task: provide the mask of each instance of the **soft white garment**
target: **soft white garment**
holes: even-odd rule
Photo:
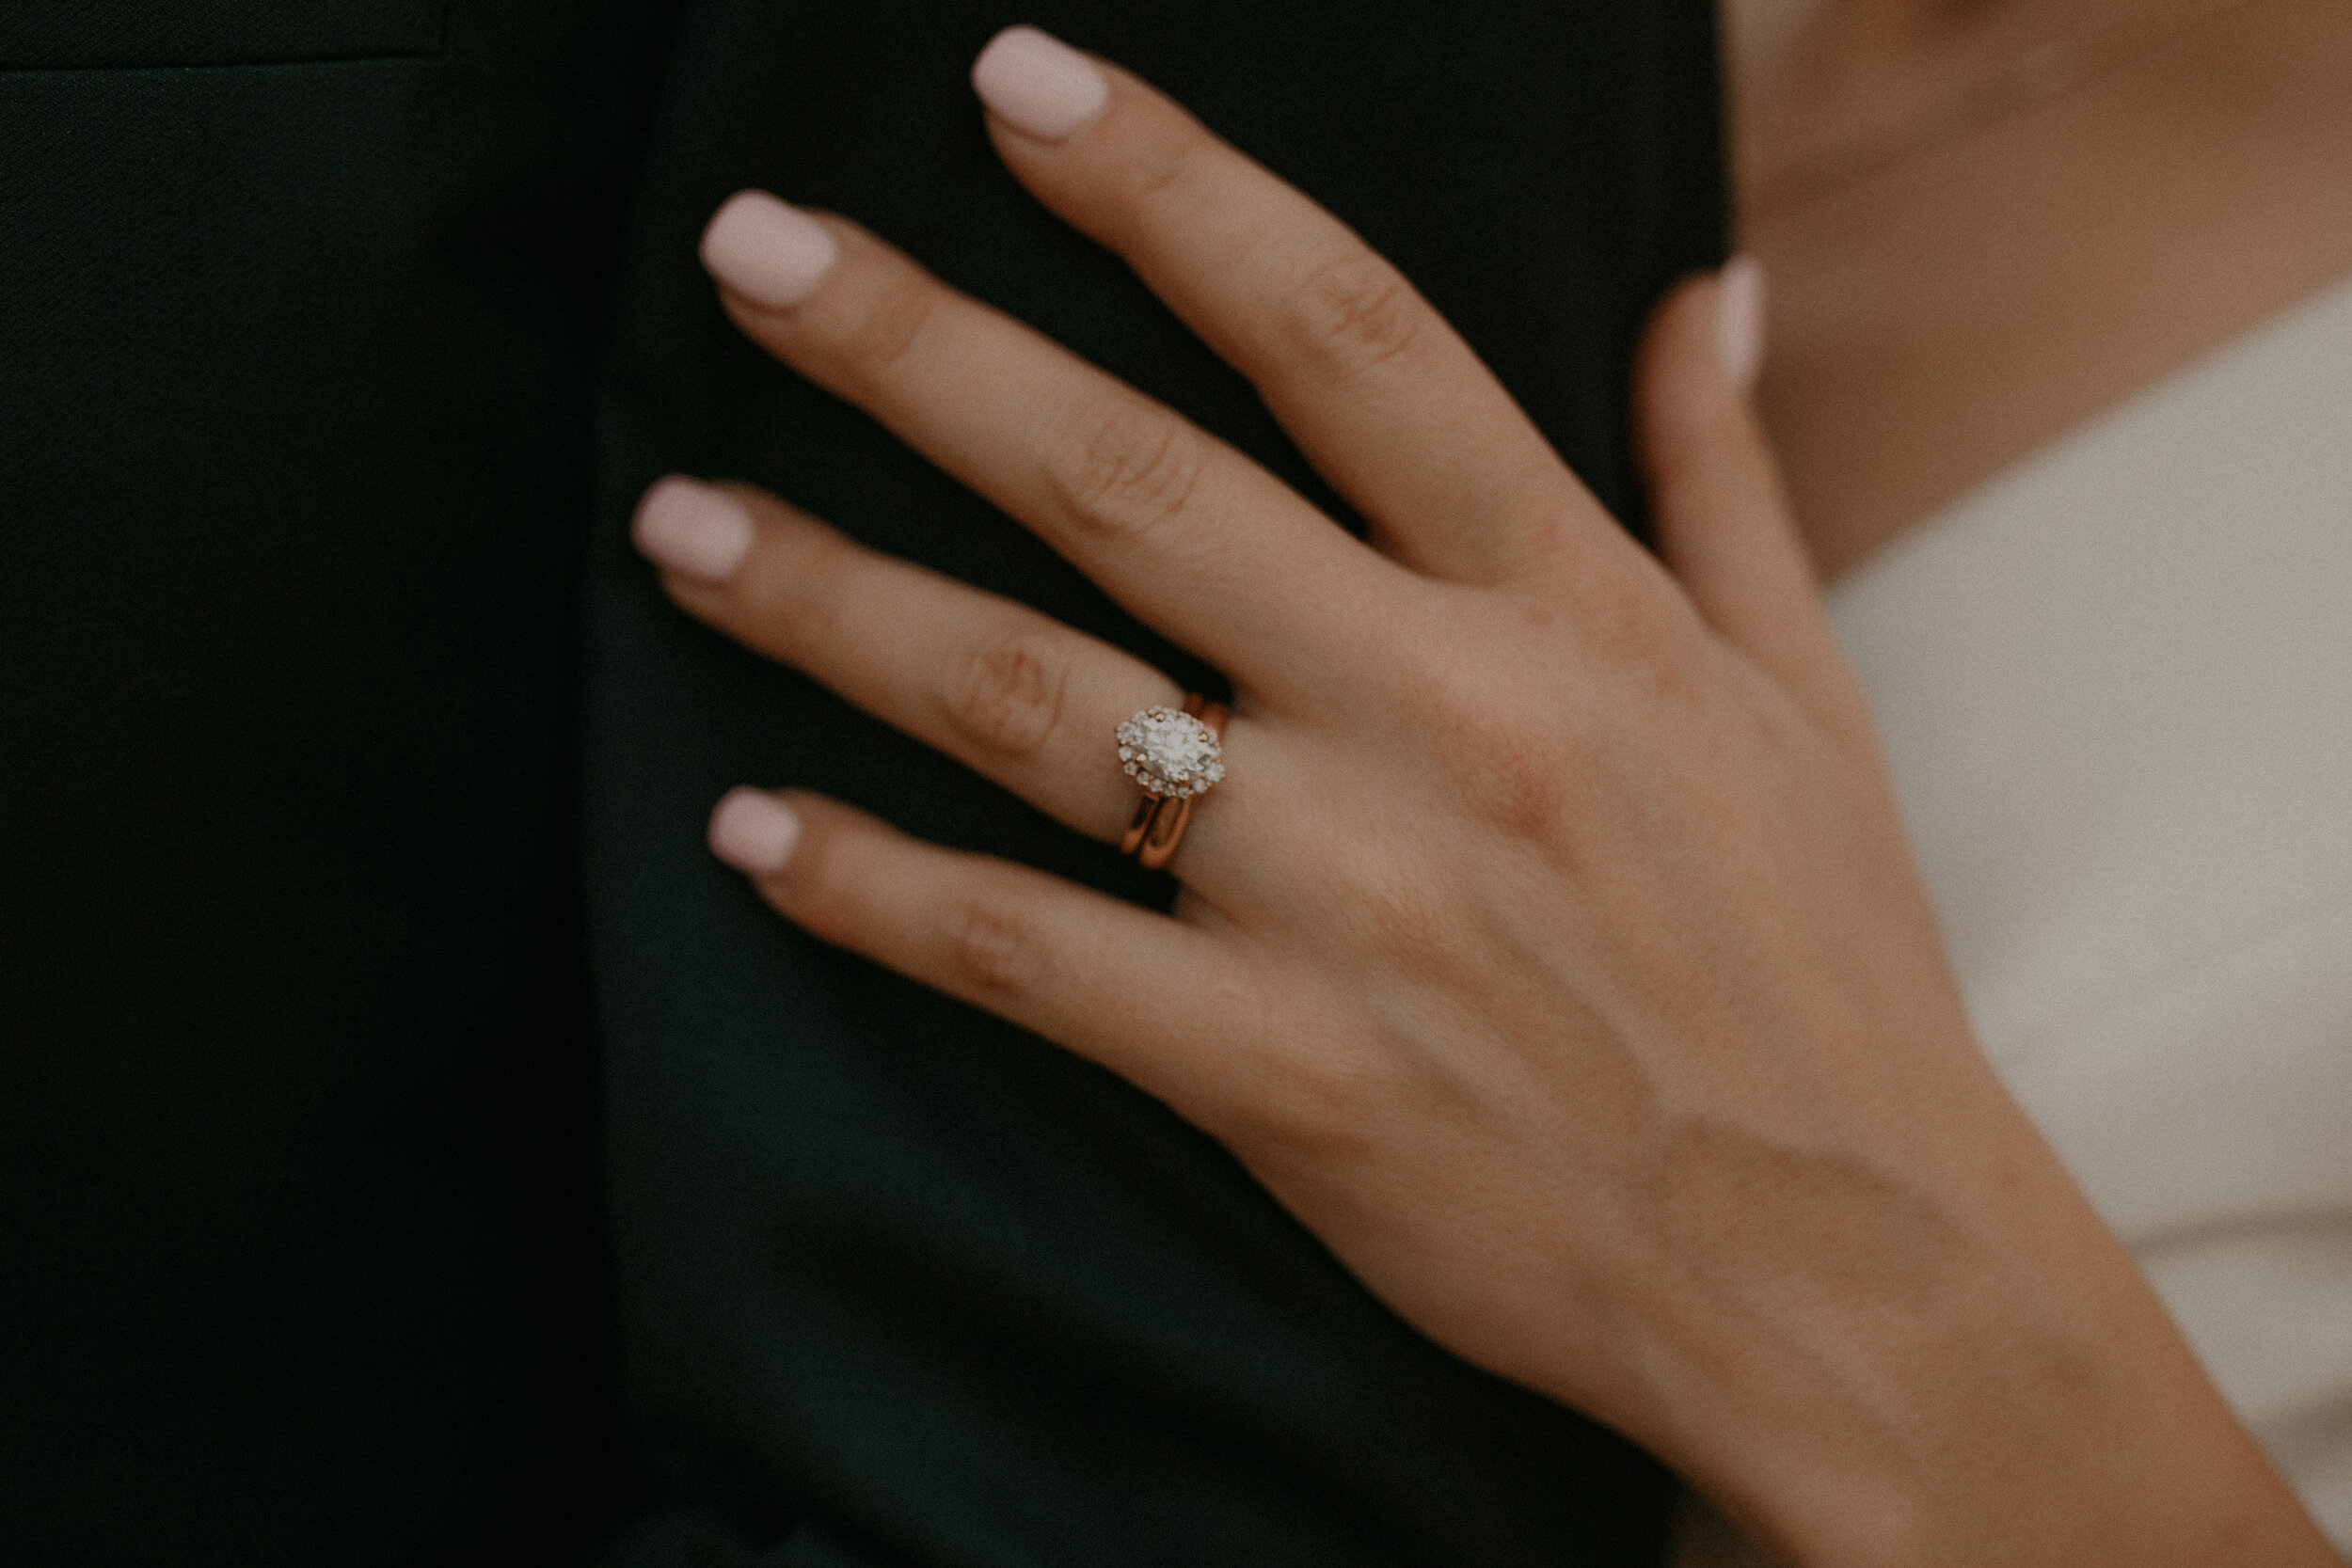
[[[2352,1552],[2352,280],[2344,281],[2025,460],[1905,535],[1834,586],[1831,615],[1869,694],[1900,801],[1978,1035],[2005,1081],[2143,1268],[2220,1388],[2342,1549]]]

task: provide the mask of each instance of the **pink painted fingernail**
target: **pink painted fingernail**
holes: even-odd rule
[[[726,288],[760,305],[781,310],[807,299],[838,258],[838,245],[831,233],[812,217],[762,191],[745,190],[729,198],[710,220],[701,239],[701,256],[707,270]]]
[[[1061,141],[1100,113],[1108,100],[1109,85],[1102,71],[1083,54],[1035,27],[1012,26],[997,34],[977,57],[971,73],[974,89],[991,111],[1019,131],[1047,141]]]
[[[709,583],[723,582],[733,575],[754,543],[755,524],[740,503],[722,490],[675,474],[657,482],[643,497],[632,520],[631,536],[640,551],[659,564],[693,580]]]
[[[1744,391],[1754,386],[1760,372],[1765,355],[1765,277],[1762,268],[1752,257],[1739,256],[1726,263],[1718,277],[1717,345],[1721,368],[1727,380]]]
[[[801,835],[799,816],[770,792],[750,786],[740,786],[728,792],[715,806],[708,824],[707,844],[716,857],[736,869],[753,877],[771,875],[787,865]]]

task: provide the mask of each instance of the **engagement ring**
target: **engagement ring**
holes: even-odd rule
[[[1118,758],[1123,769],[1146,793],[1120,847],[1150,870],[1165,866],[1181,839],[1197,798],[1225,777],[1220,739],[1228,710],[1194,692],[1180,709],[1157,705],[1142,710],[1120,725],[1116,733]]]

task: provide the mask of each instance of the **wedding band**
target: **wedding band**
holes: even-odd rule
[[[1229,713],[1225,706],[1192,692],[1179,710],[1157,705],[1138,712],[1117,728],[1118,756],[1123,770],[1145,791],[1134,819],[1120,842],[1121,853],[1134,855],[1145,869],[1161,869],[1174,854],[1199,797],[1225,777],[1220,737]]]

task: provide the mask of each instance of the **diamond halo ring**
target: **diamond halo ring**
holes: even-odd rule
[[[1198,798],[1226,776],[1220,739],[1228,710],[1194,692],[1180,709],[1157,705],[1141,710],[1117,727],[1117,753],[1123,771],[1145,792],[1134,820],[1121,842],[1121,852],[1134,854],[1147,869],[1159,869],[1173,855]]]

